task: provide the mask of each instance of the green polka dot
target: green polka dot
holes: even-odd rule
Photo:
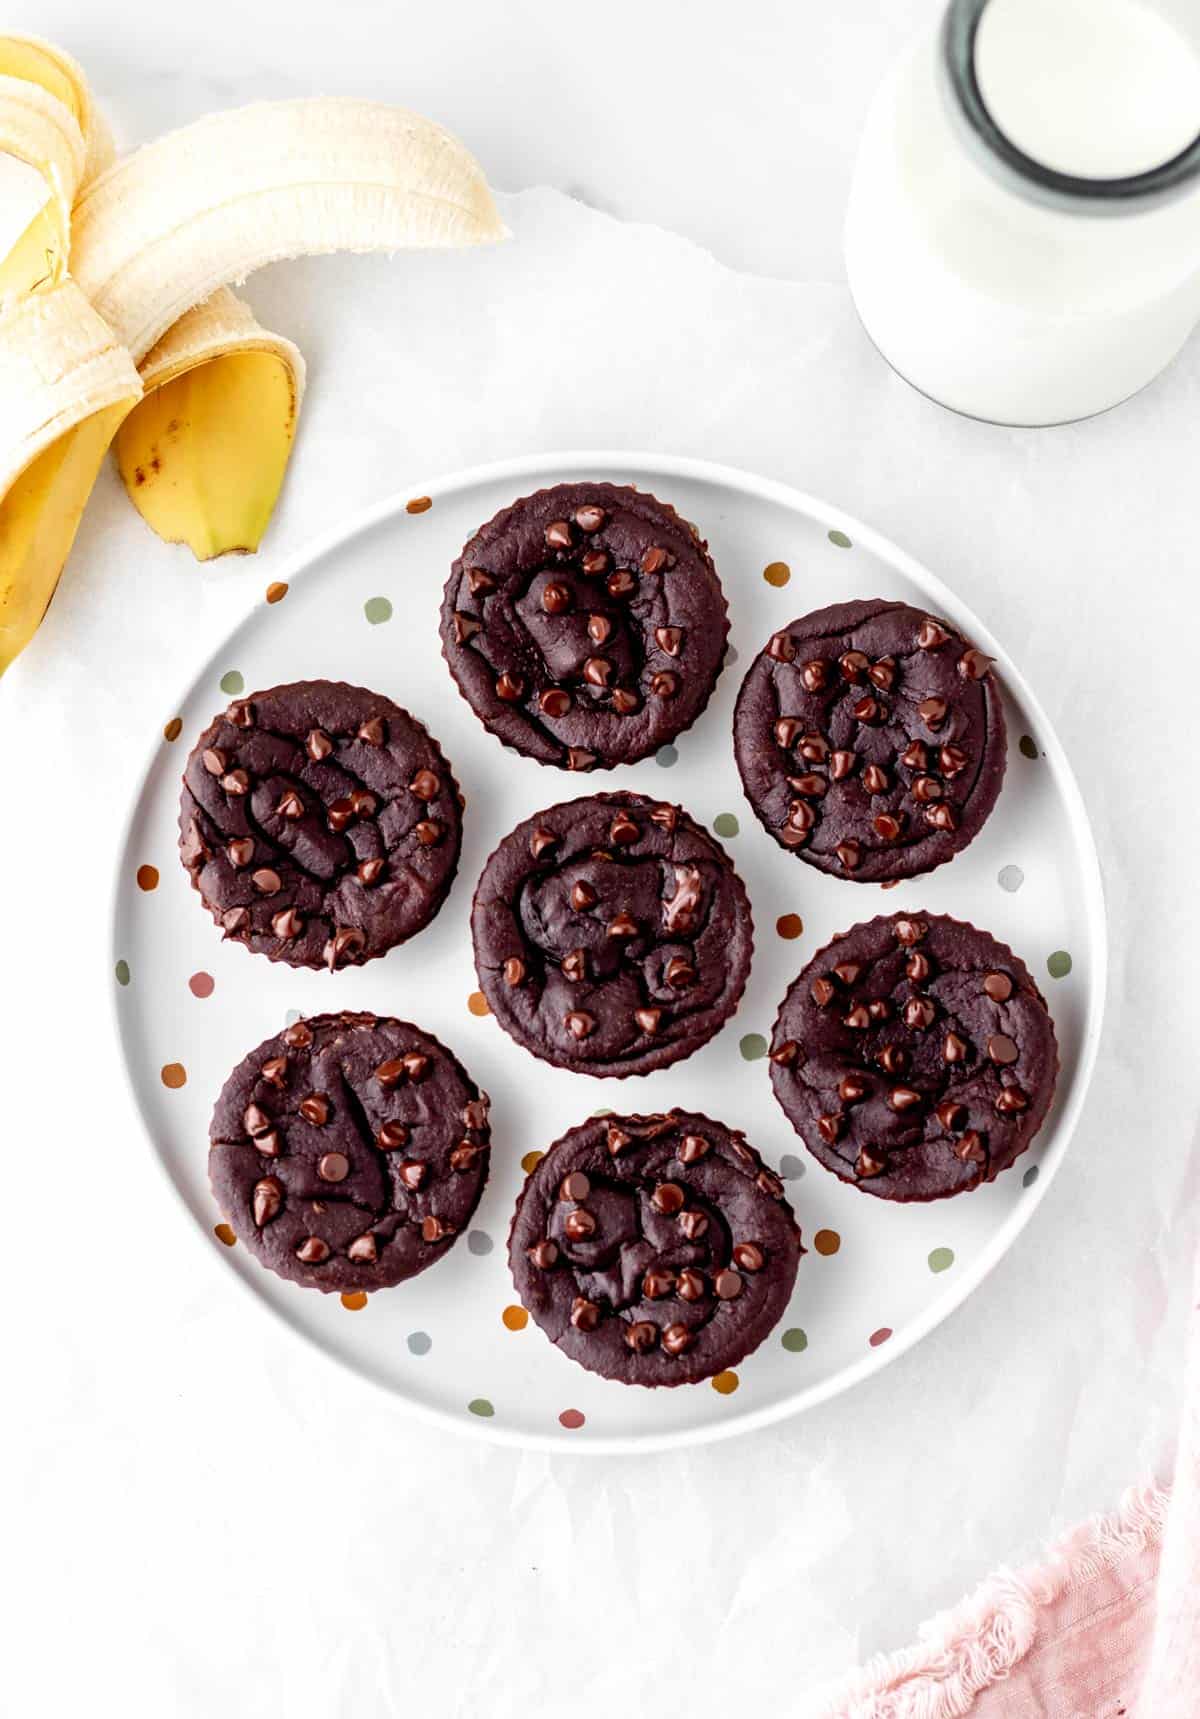
[[[1047,969],[1051,977],[1058,979],[1066,977],[1072,971],[1072,959],[1069,953],[1064,950],[1059,950],[1050,954],[1047,961]]]
[[[477,1398],[470,1401],[468,1405],[469,1412],[483,1418],[491,1418],[495,1413],[493,1405],[487,1398]]]
[[[364,604],[364,614],[367,621],[371,624],[375,625],[387,622],[392,618],[393,610],[390,600],[381,596],[369,598]]]
[[[1019,744],[1019,752],[1027,759],[1036,761],[1039,756],[1037,745],[1032,736],[1025,734],[1020,737]]]
[[[739,832],[739,825],[737,817],[731,813],[721,813],[714,820],[713,829],[718,835],[724,837],[735,837]]]
[[[219,684],[222,691],[231,696],[236,696],[244,690],[244,678],[241,672],[235,669],[226,672],[221,678]]]
[[[591,1114],[592,1119],[606,1117],[614,1114],[612,1107],[603,1107],[593,1111]]]
[[[1033,1186],[1038,1179],[1039,1173],[1039,1167],[1035,1165],[1029,1168],[1024,1174],[1022,1181],[1023,1188],[1029,1188]]]
[[[929,1253],[927,1263],[932,1273],[940,1273],[946,1271],[953,1265],[955,1257],[953,1250],[947,1247],[937,1247]]]
[[[851,539],[843,532],[837,529],[831,529],[828,533],[829,541],[836,546],[843,549],[848,549],[852,547]]]
[[[115,968],[115,976],[118,983],[123,986],[127,986],[130,982],[130,969],[128,963],[123,959],[117,961]]]
[[[781,1343],[784,1349],[791,1353],[801,1353],[808,1347],[808,1341],[806,1333],[802,1328],[790,1328],[781,1335]]]
[[[760,1059],[766,1055],[767,1049],[767,1041],[763,1035],[756,1033],[750,1033],[743,1036],[740,1041],[740,1052],[742,1057],[748,1061]]]

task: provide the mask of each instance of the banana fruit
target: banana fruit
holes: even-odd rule
[[[321,98],[260,104],[210,116],[112,163],[112,142],[79,67],[60,50],[31,38],[0,37],[0,148],[42,173],[47,201],[0,264],[0,673],[32,635],[51,596],[103,456],[114,436],[118,472],[133,503],[160,537],[187,544],[199,559],[259,546],[286,472],[304,388],[304,361],[292,342],[261,328],[229,286],[266,264],[301,255],[478,244],[507,236],[476,160],[456,139],[422,117],[382,104]]]

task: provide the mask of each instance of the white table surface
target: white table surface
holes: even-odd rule
[[[1200,786],[1196,676],[1200,344],[1136,401],[1090,424],[1049,432],[1001,431],[944,414],[894,379],[859,331],[842,282],[838,229],[856,135],[874,80],[927,7],[918,0],[858,0],[846,5],[611,0],[601,9],[533,0],[420,7],[403,0],[117,8],[110,0],[10,0],[6,24],[55,37],[82,59],[127,146],[220,105],[318,91],[375,95],[425,110],[464,136],[499,187],[515,243],[485,254],[307,261],[267,271],[246,292],[262,320],[297,339],[310,363],[310,388],[285,498],[261,555],[202,567],[148,535],[105,470],[47,624],[0,686],[2,811],[4,1279],[4,1712],[514,1716],[803,1711],[815,1686],[870,1652],[907,1642],[922,1618],[1140,1478],[1168,1472],[1200,1172],[1196,1094],[1200,936],[1194,896]],[[311,535],[367,502],[454,468],[514,453],[591,445],[703,454],[789,480],[868,519],[961,590],[1020,660],[1072,754],[1103,852],[1113,945],[1112,990],[1101,1064],[1072,1154],[1031,1226],[972,1300],[924,1344],[851,1394],[770,1432],[711,1448],[633,1461],[519,1455],[428,1428],[295,1346],[250,1304],[195,1237],[152,1163],[117,1070],[107,1020],[107,911],[114,840],[152,735],[200,659]]]

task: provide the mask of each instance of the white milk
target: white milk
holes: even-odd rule
[[[1097,209],[1087,198],[1057,203],[996,159],[968,127],[941,68],[939,35],[931,31],[893,69],[874,101],[862,139],[847,212],[846,261],[851,288],[866,330],[892,365],[923,392],[961,411],[1003,423],[1046,424],[1086,416],[1131,395],[1171,360],[1200,316],[1200,180],[1172,200]],[[1013,143],[1047,166],[1093,179],[1108,179],[1157,167],[1200,134],[1200,0],[1166,0],[1160,9],[1140,0],[989,0],[976,39],[975,72],[989,112]],[[1192,22],[1194,34],[1175,28],[1171,18]]]

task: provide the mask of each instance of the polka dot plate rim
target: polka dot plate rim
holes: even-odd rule
[[[622,1455],[706,1442],[782,1421],[896,1362],[973,1293],[1039,1208],[1065,1155],[1094,1068],[1106,984],[1107,940],[1099,864],[1080,790],[1048,718],[1004,648],[949,586],[866,524],[786,484],[699,459],[602,451],[516,458],[413,484],[329,531],[268,574],[289,587],[287,603],[255,600],[155,729],[140,790],[128,814],[114,890],[110,993],[127,1077],[156,1161],[191,1218],[192,1246],[309,1346],[421,1417],[509,1446]],[[333,977],[278,968],[218,939],[174,853],[178,775],[195,734],[223,707],[238,676],[247,691],[293,678],[351,679],[398,700],[428,724],[451,760],[466,797],[464,857],[447,904],[427,931],[380,961]],[[737,667],[726,667],[709,707],[667,759],[571,779],[500,749],[454,692],[437,644],[437,610],[448,565],[477,523],[532,488],[582,478],[634,483],[671,502],[708,537],[729,600]],[[772,1100],[766,1059],[743,1060],[741,1041],[768,1033],[787,982],[829,935],[875,913],[926,909],[971,919],[1013,946],[1028,963],[1056,1018],[1063,1064],[1054,1111],[1030,1151],[995,1185],[919,1209],[888,1207],[838,1182],[812,1160]],[[759,1351],[709,1385],[643,1393],[598,1379],[565,1360],[530,1322],[516,1330],[501,1320],[514,1298],[504,1244],[525,1158],[596,1109],[647,1110],[676,1104],[698,1108],[744,1128],[772,1166],[800,1158],[805,1174],[785,1182],[808,1248],[787,1313]],[[711,1045],[669,1071],[625,1082],[575,1076],[537,1064],[467,1004],[477,987],[466,928],[470,897],[486,856],[513,823],[570,794],[619,787],[677,800],[719,836],[748,886],[755,914],[756,961],[742,1006]],[[365,1007],[409,1017],[444,1040],[494,1098],[493,1172],[472,1225],[495,1245],[478,1253],[463,1238],[435,1269],[356,1308],[280,1282],[215,1230],[223,1221],[207,1190],[202,1143],[220,1082],[246,1051],[281,1028],[288,1012]],[[985,831],[949,866],[888,891],[820,876],[769,842],[744,800],[731,753],[731,711],[744,671],[773,630],[822,603],[873,595],[898,596],[946,617],[996,660],[1011,728],[1007,782]],[[153,863],[161,876],[153,892],[138,888],[137,867]],[[363,609],[376,596],[391,604],[390,619],[371,622]],[[214,983],[201,1001],[187,983],[200,972]],[[777,919],[800,919],[799,937],[777,935]],[[227,1340],[243,1340],[231,1294]],[[812,1247],[817,1230],[838,1238],[830,1252]],[[764,580],[765,568],[787,566],[783,585]],[[183,1070],[182,1084],[163,1084],[166,1068]]]

